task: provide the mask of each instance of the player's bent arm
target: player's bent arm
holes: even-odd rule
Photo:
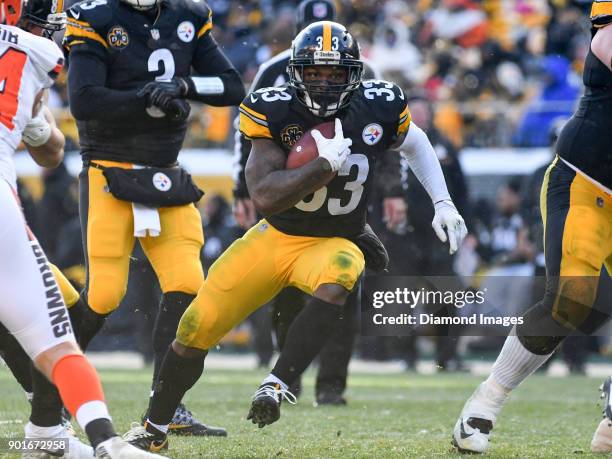
[[[199,40],[193,65],[197,75],[185,78],[188,87],[186,97],[212,106],[238,106],[246,96],[244,84],[238,72],[220,49],[212,36],[208,34]]]
[[[451,199],[439,161],[434,149],[424,131],[423,131],[413,121],[404,137],[399,139],[391,148],[392,150],[399,151],[405,158],[416,177],[426,190],[434,204],[441,201],[451,201]]]
[[[36,163],[42,167],[52,168],[58,166],[62,161],[64,154],[65,137],[57,127],[53,116],[47,107],[44,105],[26,127],[23,134],[23,139],[28,151]]]
[[[291,208],[306,196],[320,188],[330,171],[328,161],[323,158],[318,158],[301,167],[289,170],[285,169],[286,158],[284,152],[273,141],[261,138],[252,140],[252,150],[247,162],[245,173],[248,190],[256,210],[264,216],[270,216]]]
[[[426,134],[416,124],[411,123],[409,128],[403,139],[401,137],[390,149],[402,152],[412,171],[428,193],[434,205],[435,213],[432,226],[439,239],[443,242],[449,241],[450,253],[453,254],[461,244],[467,233],[463,219],[457,211],[448,191],[443,173],[437,156]]]
[[[82,121],[93,120],[110,121],[127,120],[141,116],[145,113],[146,105],[146,99],[137,95],[138,90],[116,90],[105,87],[107,70],[105,62],[99,57],[92,53],[75,48],[70,53],[70,64],[68,74],[68,82],[70,109],[75,118]]]
[[[594,55],[605,65],[612,71],[612,24],[599,29],[593,38],[591,44],[591,49]]]

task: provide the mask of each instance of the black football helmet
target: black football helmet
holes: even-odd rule
[[[20,27],[27,30],[33,27],[39,27],[43,29],[43,36],[50,37],[56,32],[62,30],[66,27],[66,14],[63,10],[63,0],[26,0],[24,3],[23,13],[21,18]]]
[[[312,23],[325,20],[330,21],[336,21],[336,9],[333,0],[302,0],[297,7],[296,16],[296,34],[303,29]]]
[[[312,24],[301,31],[293,41],[290,58],[287,70],[289,75],[289,84],[296,88],[299,100],[311,110],[315,115],[325,118],[333,115],[349,103],[351,94],[358,88],[362,80],[363,64],[360,58],[360,50],[357,42],[342,24],[329,21],[320,21]],[[305,83],[304,78],[304,71],[305,67],[321,65],[341,67],[347,70],[347,80],[342,84],[330,84],[325,81],[316,81]]]

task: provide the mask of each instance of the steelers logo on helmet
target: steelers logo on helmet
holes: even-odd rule
[[[122,49],[128,46],[129,42],[129,36],[126,30],[121,26],[117,25],[110,29],[107,35],[107,40],[109,44],[112,48],[118,49]]]
[[[383,134],[383,129],[381,125],[377,123],[371,123],[364,128],[362,132],[362,139],[364,143],[370,146],[374,145],[379,142],[382,138]]]
[[[343,25],[329,21],[320,21],[312,24],[301,31],[293,41],[288,68],[290,84],[297,89],[298,100],[307,107],[317,116],[324,118],[329,117],[348,105],[351,95],[360,86],[363,70],[358,43]]]

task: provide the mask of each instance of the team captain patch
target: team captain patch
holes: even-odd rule
[[[303,131],[302,127],[296,124],[292,124],[287,126],[281,131],[280,136],[283,143],[287,148],[291,148],[303,135]]]
[[[126,47],[129,43],[129,37],[127,31],[121,26],[115,26],[110,29],[107,35],[107,40],[110,46],[117,49],[122,49]]]

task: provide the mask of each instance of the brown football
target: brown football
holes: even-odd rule
[[[312,129],[316,129],[320,131],[323,136],[327,138],[332,138],[334,135],[335,127],[334,122],[327,122],[318,125],[303,134],[301,138],[294,144],[287,158],[286,167],[288,169],[292,169],[300,167],[310,162],[318,157],[318,150],[314,139],[311,133]]]

